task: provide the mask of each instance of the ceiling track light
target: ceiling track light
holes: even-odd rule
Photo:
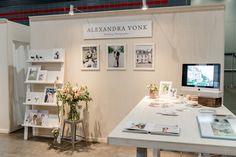
[[[148,7],[146,1],[147,0],[142,0],[142,10],[144,10],[144,11],[148,9]]]

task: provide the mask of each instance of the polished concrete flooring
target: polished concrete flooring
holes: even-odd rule
[[[65,142],[61,145],[53,145],[53,140],[49,138],[40,138],[35,137],[31,138],[27,141],[23,140],[23,131],[19,131],[8,135],[6,134],[0,134],[0,157],[135,157],[136,155],[135,151],[136,151],[134,147],[128,147],[114,146],[102,143],[90,143],[86,144],[82,142],[77,144],[75,149],[73,151],[70,144]],[[161,157],[196,157],[196,154],[186,153],[182,154],[177,152],[167,152],[163,151],[161,154]],[[150,149],[148,152],[148,157],[152,157],[152,153]]]

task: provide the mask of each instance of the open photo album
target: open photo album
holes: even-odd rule
[[[147,123],[139,122],[133,122],[129,121],[124,127],[123,131],[125,132],[138,133],[149,134],[164,135],[168,135],[179,136],[180,134],[180,129],[178,125],[163,125]]]
[[[207,138],[225,139],[232,140],[236,140],[236,119],[234,116],[230,115],[209,114],[208,114],[199,114],[197,117],[199,127],[200,131],[202,137]]]

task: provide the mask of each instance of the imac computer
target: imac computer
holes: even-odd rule
[[[220,90],[220,74],[221,68],[220,64],[183,64],[182,71],[182,91],[187,91],[191,93],[197,94],[199,96],[207,97],[218,98],[222,96],[222,94]]]

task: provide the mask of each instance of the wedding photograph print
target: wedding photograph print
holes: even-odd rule
[[[56,88],[52,87],[47,87],[45,88],[44,97],[44,103],[53,103],[51,104],[56,103]]]
[[[109,44],[111,45],[107,45],[107,70],[125,70],[126,62],[126,46],[123,44]]]
[[[82,57],[81,65],[82,63],[81,68],[83,70],[99,70],[99,46],[97,45],[82,45],[81,48],[82,49],[82,53],[80,54],[82,54],[81,59]]]
[[[37,81],[38,77],[38,74],[41,68],[37,66],[31,66],[33,67],[28,67],[27,78],[26,76],[26,81]]]
[[[134,47],[134,70],[154,70],[154,43],[151,43],[147,44],[136,44]]]

